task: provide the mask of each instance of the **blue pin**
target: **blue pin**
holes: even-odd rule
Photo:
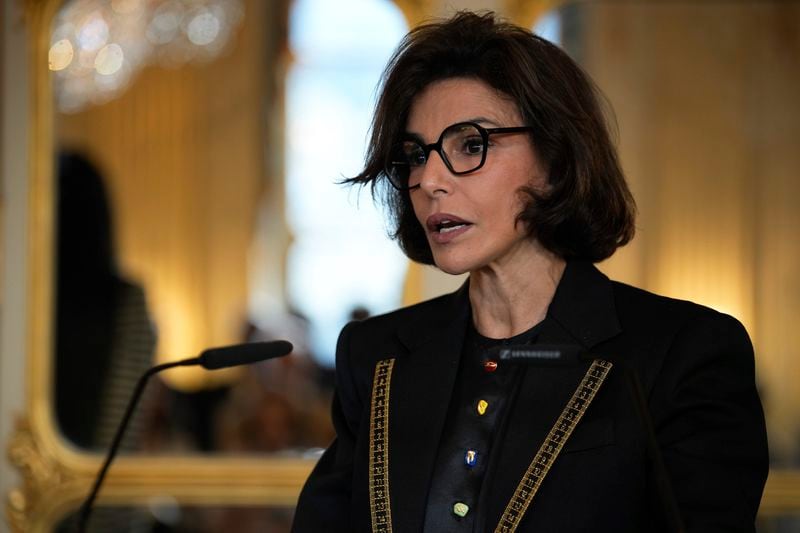
[[[465,457],[465,465],[471,468],[477,464],[477,460],[478,452],[475,450],[467,450]]]

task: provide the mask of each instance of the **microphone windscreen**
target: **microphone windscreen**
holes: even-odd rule
[[[224,368],[253,363],[286,355],[292,351],[293,347],[290,342],[283,340],[276,341],[248,343],[223,347],[207,349],[199,355],[200,363],[204,368],[211,370]]]

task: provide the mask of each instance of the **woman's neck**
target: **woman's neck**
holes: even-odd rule
[[[481,335],[491,338],[508,338],[526,331],[544,319],[566,265],[565,261],[537,245],[536,250],[525,258],[506,265],[490,265],[470,273],[469,296],[472,309],[473,324]]]

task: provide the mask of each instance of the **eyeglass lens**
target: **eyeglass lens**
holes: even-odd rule
[[[456,124],[444,130],[437,145],[424,146],[414,140],[407,140],[403,142],[399,156],[390,173],[390,177],[397,188],[410,188],[419,184],[423,168],[430,156],[430,151],[436,150],[449,170],[456,174],[468,173],[481,167],[484,161],[486,146],[486,136],[473,124]]]

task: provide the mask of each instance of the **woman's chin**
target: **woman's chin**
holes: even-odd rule
[[[451,260],[453,259],[438,258],[434,255],[434,262],[436,267],[443,272],[452,275],[459,275],[470,272],[471,270],[470,266],[462,262]]]

